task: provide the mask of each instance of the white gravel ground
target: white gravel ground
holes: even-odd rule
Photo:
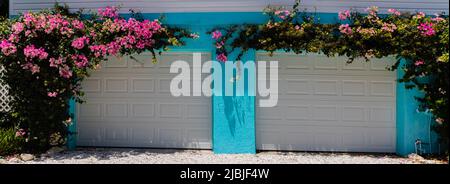
[[[434,164],[446,162],[434,160],[427,160],[417,155],[406,158],[390,154],[330,153],[304,152],[261,152],[255,155],[249,154],[214,154],[209,150],[185,150],[163,149],[122,149],[100,148],[84,148],[74,151],[66,151],[48,156],[37,156],[33,161],[23,161],[16,157],[12,157],[0,159],[0,163],[11,164],[16,164],[20,163],[29,164],[217,164],[305,164],[409,164],[426,163]]]

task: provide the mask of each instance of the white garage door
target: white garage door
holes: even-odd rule
[[[396,138],[395,108],[396,104],[396,72],[387,71],[386,66],[393,63],[394,59],[374,59],[370,62],[356,61],[351,64],[345,64],[346,59],[342,57],[329,58],[325,56],[314,54],[300,55],[281,53],[276,54],[272,58],[263,53],[257,53],[257,60],[270,61],[275,60],[279,61],[279,100],[277,106],[270,108],[258,107],[256,124],[257,134],[257,148],[261,150],[288,150],[311,151],[340,151],[363,152],[395,152]]]
[[[78,106],[78,146],[143,147],[176,148],[211,148],[211,103],[209,97],[173,97],[169,91],[172,78],[177,74],[169,74],[171,61],[182,60],[192,62],[192,53],[171,52],[164,54],[158,58],[158,64],[152,64],[150,54],[143,54],[136,56],[140,63],[127,57],[121,58],[112,58],[103,64],[101,70],[96,72],[83,83],[83,87],[86,94],[85,98],[87,102]],[[211,58],[210,54],[202,53],[202,60],[206,61]]]

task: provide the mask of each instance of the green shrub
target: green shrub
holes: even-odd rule
[[[23,139],[25,138],[17,137],[16,136],[16,132],[15,128],[0,128],[0,155],[9,155],[20,152],[22,149],[23,144],[25,140]]]

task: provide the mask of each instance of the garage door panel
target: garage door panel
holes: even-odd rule
[[[77,106],[79,131],[79,146],[88,146],[140,147],[195,148],[211,148],[211,108],[210,97],[173,97],[169,91],[172,78],[178,74],[170,74],[169,69],[171,62],[177,60],[192,61],[192,53],[181,52],[158,55],[158,64],[145,64],[151,61],[151,55],[147,53],[135,56],[140,61],[137,62],[128,57],[116,58],[112,57],[102,65],[101,69],[97,71],[82,84],[86,92],[85,98],[87,102]],[[203,52],[203,60],[210,60],[210,54]]]
[[[91,121],[79,126],[78,145],[83,146],[101,146],[128,147],[132,146],[141,147],[177,148],[210,148],[211,145],[210,140],[210,127],[193,127],[188,124],[182,125],[163,123],[156,123],[149,126],[149,122],[135,122]]]
[[[347,59],[343,57],[337,57],[329,58],[325,56],[316,54],[301,55],[277,53],[271,59],[264,53],[257,53],[257,60],[279,60],[279,95],[277,107],[267,108],[258,107],[256,124],[257,134],[257,149],[282,150],[318,151],[395,152],[395,111],[396,77],[394,72],[387,71],[386,67],[395,61],[391,58],[375,59],[370,62],[365,62],[360,60],[350,64],[346,63]]]
[[[279,61],[279,69],[284,71],[282,72],[286,74],[302,74],[327,75],[325,74],[334,75],[355,75],[366,76],[367,74],[381,76],[391,76],[390,72],[386,70],[386,67],[391,66],[395,62],[395,58],[380,58],[382,59],[372,58],[370,62],[367,62],[363,59],[356,59],[351,63],[346,63],[348,59],[345,57],[327,57],[324,55],[311,53],[298,55],[293,53],[274,53],[273,57],[271,57],[265,53],[257,53],[257,61]],[[351,70],[351,73],[347,72]]]
[[[294,127],[290,126],[289,131],[284,130],[282,137],[279,133],[282,129],[273,128],[272,131],[264,127],[260,133],[266,136],[257,139],[258,149],[271,150],[298,150],[305,151],[303,150],[312,151],[356,151],[358,152],[362,150],[370,151],[395,152],[395,138],[388,134],[392,134],[391,129],[383,128],[375,132],[369,128],[363,127],[322,127],[318,128],[313,126]],[[382,138],[367,135],[375,134],[377,133],[381,133]]]

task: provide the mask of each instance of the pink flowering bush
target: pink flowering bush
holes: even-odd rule
[[[268,22],[260,25],[232,25],[228,27],[219,27],[211,31],[215,40],[217,61],[225,62],[233,52],[238,52],[235,60],[240,60],[244,53],[250,49],[266,51],[270,53],[281,50],[297,53],[310,52],[319,52],[329,56],[347,56],[352,63],[355,58],[361,57],[366,59],[396,56],[398,60],[390,69],[401,69],[406,74],[398,80],[405,83],[407,88],[415,88],[422,92],[424,96],[416,97],[419,102],[419,110],[431,112],[436,121],[435,130],[440,134],[443,141],[448,142],[449,137],[448,132],[449,110],[448,106],[449,76],[449,43],[449,16],[439,15],[429,16],[422,12],[413,13],[401,12],[395,9],[388,9],[388,14],[380,15],[376,6],[368,7],[363,13],[347,10],[337,13],[337,24],[320,24],[313,15],[305,13],[298,15],[296,10],[299,5],[298,0],[293,10],[289,12],[289,18],[284,19],[279,17],[284,11],[276,8],[267,8],[265,13],[269,16]],[[401,60],[406,60],[406,64],[402,64]]]
[[[12,108],[10,112],[16,120],[16,126],[21,137],[26,137],[30,150],[45,150],[49,145],[51,135],[58,134],[64,139],[67,134],[67,127],[73,115],[68,112],[69,100],[73,98],[81,103],[83,94],[80,83],[102,62],[106,62],[108,56],[118,56],[139,53],[150,50],[154,55],[157,50],[166,50],[170,46],[178,46],[184,44],[181,38],[192,38],[197,36],[182,29],[165,27],[159,20],[141,20],[133,17],[126,19],[119,16],[117,7],[109,7],[98,10],[98,14],[82,19],[78,14],[68,14],[66,10],[58,6],[56,9],[33,13],[28,12],[11,21],[9,29],[0,34],[0,62],[7,70],[2,80],[10,86],[9,93],[12,98],[10,104]],[[156,61],[155,56],[152,61]]]

